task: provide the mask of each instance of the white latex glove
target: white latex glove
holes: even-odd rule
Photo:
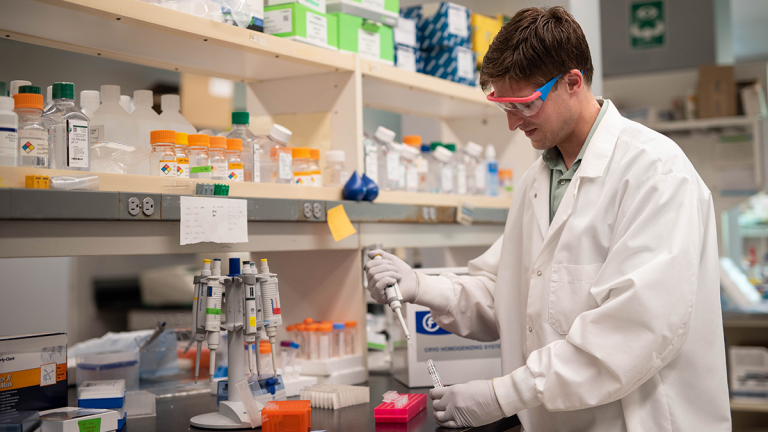
[[[434,416],[439,426],[448,428],[475,427],[492,423],[501,420],[504,416],[494,389],[492,380],[479,380],[447,387],[431,389],[429,395],[433,400]]]
[[[416,274],[410,266],[394,255],[385,252],[381,250],[374,250],[367,253],[371,260],[367,262],[365,268],[368,285],[367,287],[373,299],[380,304],[386,304],[385,288],[389,285],[393,284],[397,282],[402,295],[405,302],[413,303],[418,295],[418,283]],[[374,259],[376,255],[381,255],[381,259]]]

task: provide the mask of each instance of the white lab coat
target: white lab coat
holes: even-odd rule
[[[487,342],[500,338],[503,376],[494,380],[494,387],[505,415],[518,414],[526,432],[645,431],[731,431],[719,286],[719,272],[716,227],[711,194],[680,148],[670,139],[623,117],[612,104],[602,119],[550,225],[549,220],[550,168],[539,158],[521,179],[509,212],[504,234],[485,254],[469,263],[470,276],[420,276],[417,302],[429,307],[438,325],[462,336]]]

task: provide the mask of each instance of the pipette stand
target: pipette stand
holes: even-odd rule
[[[244,336],[243,332],[244,306],[244,283],[246,278],[255,278],[250,282],[256,285],[268,280],[268,275],[255,274],[257,275],[238,275],[224,279],[226,297],[226,323],[222,323],[221,327],[227,330],[228,368],[228,381],[229,385],[228,400],[220,403],[218,412],[204,414],[193,417],[190,422],[192,426],[208,429],[252,429],[248,416],[235,384],[246,378],[246,372],[244,353]],[[252,428],[262,427],[260,422]]]

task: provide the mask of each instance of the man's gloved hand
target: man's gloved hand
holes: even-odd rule
[[[478,380],[442,388],[437,388],[430,390],[430,398],[433,399],[434,416],[438,424],[442,427],[453,428],[482,426],[502,419],[504,415],[495,393],[492,380]]]
[[[367,253],[370,260],[365,267],[368,283],[367,287],[373,299],[380,304],[386,304],[385,288],[389,285],[398,282],[399,288],[405,302],[413,303],[418,295],[418,284],[417,277],[413,269],[400,259],[393,255],[380,250],[374,250]],[[376,255],[380,255],[382,259],[374,259]]]

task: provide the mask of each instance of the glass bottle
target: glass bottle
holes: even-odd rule
[[[293,183],[292,160],[292,153],[291,149],[287,144],[292,134],[290,130],[274,123],[268,135],[257,136],[256,142],[261,153],[261,182],[288,184]]]
[[[223,181],[227,178],[228,172],[228,166],[226,154],[225,154],[227,146],[227,141],[226,137],[218,136],[210,137],[209,160],[212,170],[210,179]]]
[[[249,182],[258,182],[262,181],[260,168],[261,166],[261,154],[259,146],[256,142],[257,136],[249,130],[249,112],[233,112],[231,117],[232,121],[232,130],[228,133],[227,138],[237,138],[242,140],[242,148],[241,157],[243,161],[244,177],[244,181]]]
[[[211,179],[211,169],[208,152],[210,144],[210,136],[203,134],[190,134],[188,137],[189,144],[188,151],[190,167],[190,178],[205,179]]]
[[[292,159],[293,181],[293,185],[306,186],[311,186],[312,182],[310,156],[310,149],[306,147],[296,147],[292,149]]]
[[[174,149],[175,149],[177,166],[176,172],[178,178],[189,178],[190,165],[188,151],[188,133],[176,132],[176,143]]]
[[[155,176],[172,178],[176,178],[176,154],[175,150],[176,136],[176,132],[171,130],[156,130],[150,132],[150,138],[151,150],[148,169],[151,176]]]
[[[322,172],[320,168],[320,149],[310,149],[310,168],[312,183],[311,181],[312,186],[317,187],[323,186]]]
[[[330,150],[325,152],[326,167],[323,171],[324,177],[325,175],[324,185],[338,187],[344,186],[349,177],[349,175],[344,166],[345,159],[345,155],[344,151],[338,150]]]
[[[19,93],[13,96],[15,105],[14,111],[18,117],[18,166],[25,166],[41,168],[49,168],[49,155],[48,132],[42,117],[43,103],[43,98],[39,87],[26,85],[19,88]]]
[[[513,182],[512,184],[513,176],[513,171],[510,169],[500,169],[498,175],[499,173],[499,196],[506,198],[512,198],[513,190]]]
[[[227,145],[226,156],[228,167],[228,172],[225,180],[236,182],[245,182],[244,165],[242,155],[243,143],[241,139],[237,138],[227,138]]]
[[[52,101],[48,108],[43,112],[43,119],[48,129],[50,168],[55,169],[78,171],[90,171],[90,119],[75,105],[75,87],[73,83],[65,83],[59,82],[52,85]]]

